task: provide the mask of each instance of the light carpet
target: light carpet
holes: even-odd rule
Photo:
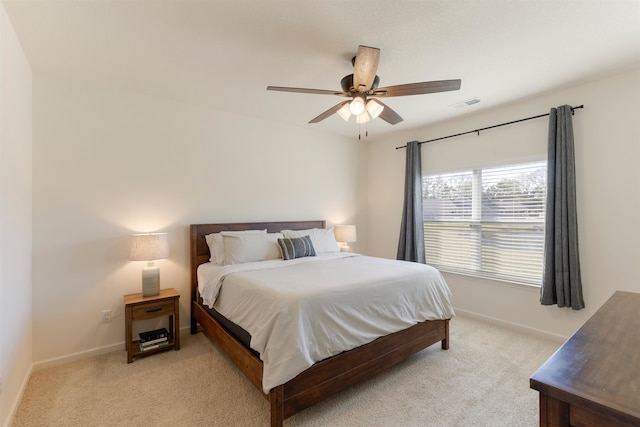
[[[529,377],[560,346],[557,342],[458,315],[451,322],[450,350],[441,350],[439,342],[394,367],[286,420],[284,426],[441,426],[538,426],[538,393],[529,388]],[[268,402],[261,394],[208,338],[200,334],[182,335],[181,351],[167,351],[126,364],[126,352],[120,351],[34,372],[30,380],[13,422],[14,427],[39,426],[269,426]]]

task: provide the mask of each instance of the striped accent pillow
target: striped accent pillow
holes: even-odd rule
[[[302,236],[304,237],[292,238],[280,238],[277,240],[283,259],[288,260],[310,256],[316,256],[316,252],[309,236]]]

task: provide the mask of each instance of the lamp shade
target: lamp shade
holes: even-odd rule
[[[364,112],[357,116],[356,119],[356,123],[359,124],[364,124],[369,122],[370,120],[370,118],[367,112],[365,110]]]
[[[133,234],[129,259],[133,261],[150,261],[158,259],[168,258],[170,254],[167,233],[146,233],[142,234]]]
[[[350,109],[350,105],[349,103],[345,103],[338,111],[338,114],[344,119],[342,120],[348,121],[351,115]]]
[[[361,114],[365,111],[365,102],[362,96],[355,96],[349,105],[351,106],[349,108],[351,113],[352,114],[357,116]]]
[[[377,118],[380,115],[384,108],[384,106],[374,99],[369,99],[366,104],[366,109],[373,119]]]
[[[341,242],[350,243],[357,242],[357,238],[356,227],[355,225],[335,225],[334,228],[334,232],[337,242]]]

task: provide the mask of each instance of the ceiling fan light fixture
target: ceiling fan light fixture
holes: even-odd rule
[[[382,105],[374,99],[369,99],[366,104],[366,109],[371,116],[372,120],[376,118],[380,115],[384,108],[384,106]]]
[[[350,108],[350,103],[345,103],[337,112],[346,122],[348,121],[351,115]]]
[[[356,117],[356,123],[359,124],[363,124],[367,123],[371,120],[368,113],[365,110],[364,112]]]
[[[349,109],[352,115],[358,116],[362,114],[365,110],[365,102],[362,96],[355,96],[351,102],[349,104]]]

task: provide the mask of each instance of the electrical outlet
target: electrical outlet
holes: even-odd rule
[[[107,323],[111,321],[112,317],[111,310],[109,309],[105,310],[102,310],[102,321],[103,323]]]

